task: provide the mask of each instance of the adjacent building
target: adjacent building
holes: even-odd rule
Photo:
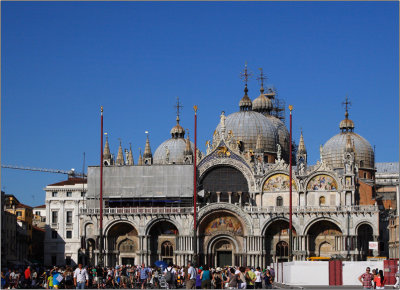
[[[70,176],[67,180],[48,185],[45,189],[46,195],[45,213],[46,221],[45,245],[44,262],[45,265],[73,265],[77,264],[78,258],[78,253],[81,248],[81,233],[79,217],[79,209],[85,209],[86,179]]]

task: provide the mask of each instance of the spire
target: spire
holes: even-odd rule
[[[120,140],[120,144],[119,147],[116,161],[116,165],[124,165],[125,163],[123,153],[121,142],[121,138]]]
[[[343,132],[353,132],[354,128],[354,122],[347,117],[349,116],[348,109],[349,105],[351,105],[351,103],[346,95],[346,99],[345,102],[342,103],[342,105],[345,105],[345,119],[340,122],[340,130]]]
[[[139,148],[139,156],[138,165],[141,165],[139,166],[143,165],[143,161],[142,157],[141,148]]]
[[[302,130],[301,129],[301,134],[299,143],[298,148],[298,153],[301,154],[307,153],[304,141]]]
[[[184,155],[192,155],[193,153],[191,146],[190,140],[189,137],[189,131],[187,128],[187,135],[185,147]]]
[[[111,159],[111,155],[110,150],[108,139],[108,135],[109,134],[105,133],[106,137],[106,141],[103,153],[103,159],[109,160]]]
[[[143,158],[152,158],[152,155],[150,145],[148,132],[146,130],[147,135],[145,147],[144,154],[143,153]]]
[[[241,72],[241,77],[245,83],[244,95],[240,102],[239,101],[239,106],[241,111],[250,111],[252,107],[252,103],[250,98],[248,96],[248,90],[247,85],[249,77],[252,75],[247,69],[247,62],[246,60],[245,67],[245,68],[242,74]]]
[[[127,165],[134,165],[134,161],[132,152],[131,143],[129,143],[130,145],[130,147],[127,160]]]

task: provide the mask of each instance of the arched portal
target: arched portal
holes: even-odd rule
[[[199,224],[199,241],[200,245],[199,252],[201,253],[199,260],[201,264],[207,264],[214,267],[219,266],[221,267],[231,265],[239,265],[243,259],[241,249],[241,245],[243,245],[245,229],[240,219],[232,213],[227,211],[218,211],[211,213],[202,219]]]
[[[126,265],[128,264],[135,265],[135,261],[138,261],[136,253],[139,249],[138,245],[139,245],[138,233],[136,229],[130,224],[126,222],[119,222],[112,226],[108,231],[106,235],[107,245],[107,264],[110,266],[120,265],[122,264]]]
[[[374,240],[373,239],[373,231],[372,227],[368,224],[363,224],[358,227],[357,234],[357,244],[358,256],[358,260],[365,260],[369,256],[373,256],[372,250],[369,250],[369,242]]]
[[[164,220],[160,220],[152,224],[150,230],[148,231],[150,236],[150,265],[154,265],[155,261],[162,260],[168,263],[176,263],[173,254],[176,249],[176,243],[177,245],[176,237],[180,234],[177,228],[172,222]]]
[[[309,256],[314,257],[331,257],[335,255],[340,255],[341,248],[342,248],[341,244],[342,238],[342,232],[338,226],[332,222],[327,220],[322,220],[315,223],[309,228],[307,233],[308,237],[308,244]]]
[[[288,261],[289,257],[288,255],[289,233],[289,222],[286,220],[277,220],[268,225],[265,231],[265,238],[266,260],[267,265],[272,262],[279,262]],[[296,231],[294,227],[292,227],[293,232],[293,236],[297,235]]]
[[[199,197],[199,201],[206,204],[216,202],[226,202],[236,204],[249,204],[250,202],[248,184],[246,179],[242,172],[233,167],[227,166],[216,166],[207,171],[200,181],[200,185],[204,192],[204,197]]]

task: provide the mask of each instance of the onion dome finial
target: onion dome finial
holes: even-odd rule
[[[249,77],[252,75],[251,72],[248,72],[247,67],[247,61],[246,61],[244,70],[241,74],[241,77],[245,83],[244,95],[242,99],[240,100],[239,105],[241,111],[248,111],[252,109],[252,104],[251,100],[248,96],[248,89],[247,85]]]
[[[342,132],[353,132],[354,128],[354,122],[347,117],[349,116],[348,109],[349,105],[351,105],[351,103],[346,95],[346,100],[341,104],[345,105],[345,119],[341,121],[339,127]]]

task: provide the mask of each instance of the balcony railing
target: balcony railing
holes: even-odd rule
[[[108,215],[131,214],[177,214],[192,213],[194,208],[190,207],[128,207],[124,208],[103,208],[103,214]],[[100,214],[100,208],[89,209],[81,209],[80,212],[82,214]]]
[[[134,214],[193,214],[193,207],[123,207],[121,208],[103,208],[103,215],[109,215]],[[337,212],[344,213],[351,212],[349,213],[358,212],[362,213],[365,212],[378,212],[378,206],[292,206],[293,213],[322,213],[320,212],[332,213]],[[242,209],[248,213],[289,213],[289,206],[271,206],[262,208],[251,206],[247,206]],[[80,210],[80,214],[91,215],[96,215],[100,214],[100,208],[85,208]]]
[[[324,212],[328,213],[337,212],[344,213],[351,212],[349,213],[356,212],[373,212],[378,211],[378,206],[370,205],[365,206],[293,206],[292,209],[293,213],[315,213]],[[251,213],[289,213],[289,206],[272,206],[260,208],[258,207],[246,206],[244,211]]]

